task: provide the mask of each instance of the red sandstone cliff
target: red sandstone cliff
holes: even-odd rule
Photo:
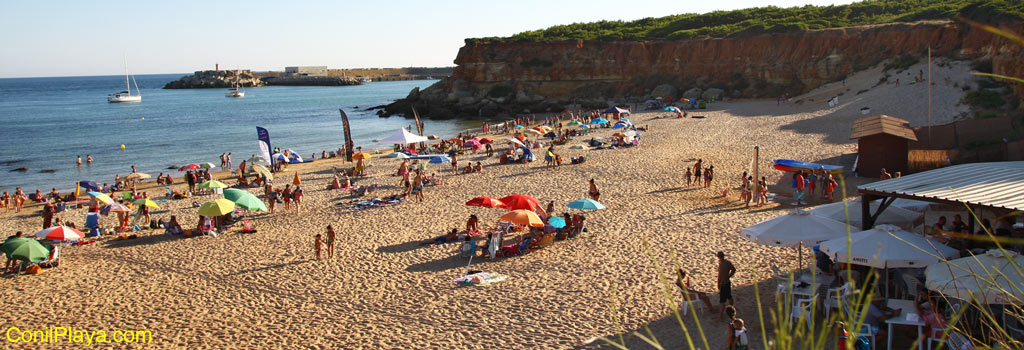
[[[571,101],[640,99],[647,97],[655,86],[668,83],[682,91],[692,88],[722,88],[727,96],[738,97],[775,96],[783,92],[798,94],[902,54],[921,56],[931,47],[934,55],[973,59],[992,59],[994,72],[1021,76],[1024,59],[1021,48],[989,33],[958,23],[937,21],[919,23],[866,26],[732,38],[673,41],[552,43],[493,43],[468,40],[455,59],[456,66],[452,76],[420,92],[415,90],[404,103],[412,103],[434,117],[436,113],[472,115],[505,111],[516,113],[524,106],[533,110],[554,109]],[[1008,29],[1024,33],[1024,25],[1014,22]],[[388,109],[389,113],[404,113],[404,105]]]

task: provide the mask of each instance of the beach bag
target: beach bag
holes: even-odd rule
[[[29,266],[25,271],[25,274],[37,274],[41,272],[42,270],[42,268],[40,266],[36,265],[31,265],[33,266]]]
[[[854,344],[854,349],[857,350],[871,350],[872,348],[870,342],[868,338],[864,336],[859,336]]]

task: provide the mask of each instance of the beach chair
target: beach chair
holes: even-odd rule
[[[828,289],[827,298],[824,307],[825,315],[825,319],[828,320],[830,315],[831,309],[835,308],[837,309],[841,307],[842,303],[850,303],[848,299],[852,288],[852,284],[848,283],[840,287]]]
[[[686,300],[689,296],[689,292],[680,285],[676,284],[676,287],[680,289],[683,295],[683,300],[681,304],[681,313],[683,316],[687,315],[689,308],[695,308],[703,312],[705,309],[705,305],[697,298]]]
[[[545,248],[553,243],[555,237],[555,233],[549,233],[543,235],[540,240],[528,248],[528,249],[532,250],[536,250]]]
[[[905,285],[904,295],[904,299],[913,299],[915,294],[919,291],[921,284],[920,280],[911,275],[906,274],[902,275]]]
[[[928,350],[933,349],[933,344],[937,344],[936,348],[937,348],[944,344],[943,349],[960,350],[971,350],[975,348],[971,341],[961,333],[951,331],[945,339],[941,338],[934,338],[930,337],[926,339],[928,344],[927,346]],[[940,337],[944,330],[943,328],[932,328],[932,335],[938,334]]]
[[[59,266],[60,262],[60,246],[55,244],[51,249],[51,254],[46,258],[48,259],[38,262],[32,263],[26,266],[37,265],[42,268],[50,268]]]
[[[459,250],[461,257],[466,258],[470,258],[474,256],[477,249],[477,241],[464,241]]]
[[[801,298],[797,299],[792,308],[790,318],[791,324],[796,325],[801,320],[803,320],[810,331],[812,327],[814,319],[814,308],[818,294],[816,294],[809,298]]]
[[[518,255],[527,251],[527,249],[532,241],[532,238],[528,238],[519,244],[506,245],[501,247],[500,252],[501,256],[505,257],[509,257]]]

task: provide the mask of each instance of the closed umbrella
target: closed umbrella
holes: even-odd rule
[[[525,226],[526,225],[536,227],[543,227],[544,223],[535,212],[528,210],[514,210],[501,216],[502,220]]]
[[[138,204],[144,205],[151,208],[157,209],[161,208],[156,203],[149,199],[145,198],[138,198],[133,201],[133,203]]]
[[[296,171],[293,179],[292,184],[297,185],[301,185],[302,183],[298,173]]]
[[[224,215],[233,211],[235,207],[235,203],[227,199],[222,198],[213,201],[207,202],[201,205],[197,213],[202,216],[213,217]]]
[[[230,187],[225,184],[219,181],[215,180],[211,180],[200,183],[196,187],[208,189],[225,188]]]
[[[228,188],[230,189],[225,189],[224,193],[225,199],[232,201],[238,206],[254,212],[263,211],[269,211],[265,203],[257,197],[251,193],[240,189]]]
[[[84,234],[71,227],[63,226],[54,226],[40,231],[35,234],[37,237],[49,240],[66,241],[76,241],[83,238]]]
[[[514,194],[512,195],[501,198],[500,201],[504,203],[506,208],[513,211],[523,209],[523,210],[536,211],[542,207],[538,200],[530,196],[519,194]]]
[[[1024,276],[1019,272],[1018,268],[1024,267],[1024,257],[1016,252],[994,249],[980,255],[975,255],[930,265],[925,270],[925,285],[928,289],[939,292],[943,295],[963,300],[970,300],[975,299],[983,304],[1015,304],[1019,305],[1024,298]]]
[[[481,196],[472,199],[465,204],[468,206],[474,206],[490,208],[504,208],[505,204],[500,200],[496,198],[491,197]]]
[[[0,251],[3,251],[9,259],[19,260],[27,262],[42,261],[49,257],[50,251],[38,241],[32,239],[22,238],[8,240],[0,247]]]
[[[598,210],[607,209],[604,205],[592,199],[582,199],[575,201],[571,202],[567,205],[569,209],[590,210]]]

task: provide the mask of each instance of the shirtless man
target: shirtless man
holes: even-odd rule
[[[421,202],[424,200],[423,187],[422,171],[417,170],[416,175],[412,183],[412,192],[419,200]]]
[[[719,262],[717,274],[718,287],[720,292],[719,299],[719,303],[723,308],[727,300],[730,306],[734,304],[731,287],[731,278],[735,274],[736,270],[733,264],[725,258],[724,252],[720,251],[716,253]]]

